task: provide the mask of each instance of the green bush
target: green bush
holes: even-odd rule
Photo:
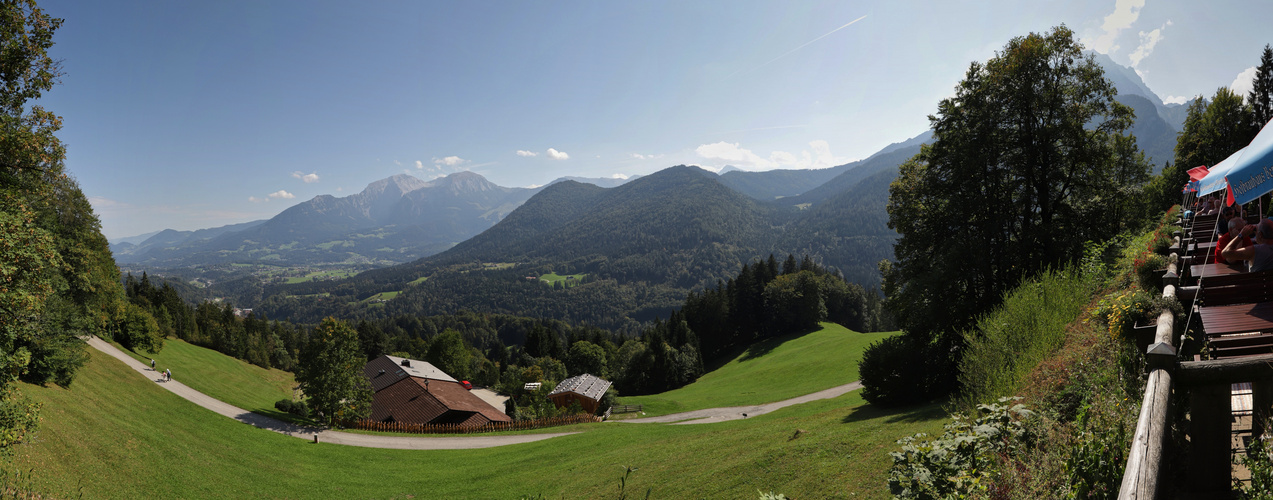
[[[896,406],[927,401],[937,396],[948,393],[954,388],[955,374],[954,347],[931,343],[924,339],[904,334],[890,337],[871,344],[865,351],[859,365],[859,373],[863,388],[863,398],[870,403],[881,406]]]
[[[307,405],[304,401],[293,401],[286,398],[275,403],[275,407],[277,410],[303,418],[309,418],[310,414],[310,411]]]
[[[927,499],[968,498],[978,491],[985,494],[998,474],[996,458],[1002,454],[1010,454],[1028,446],[1032,438],[1024,421],[1034,414],[1022,404],[1007,405],[1016,398],[1001,398],[998,404],[978,405],[978,417],[974,421],[961,414],[952,415],[953,422],[945,426],[945,431],[940,438],[926,440],[927,434],[919,434],[899,440],[903,450],[890,453],[893,463],[889,478],[890,491],[899,499]]]

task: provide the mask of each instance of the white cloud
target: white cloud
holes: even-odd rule
[[[456,167],[464,164],[470,162],[457,156],[449,156],[441,159],[433,158],[434,164],[439,166]]]
[[[295,195],[284,190],[280,190],[275,192],[268,195],[269,198],[274,199],[291,199],[295,198]]]
[[[1143,59],[1151,54],[1154,48],[1163,38],[1162,31],[1173,24],[1169,19],[1162,27],[1149,32],[1139,31],[1140,45],[1128,56],[1132,67],[1136,69],[1138,74],[1141,73],[1137,66]]]
[[[1257,71],[1257,67],[1250,67],[1237,75],[1234,81],[1230,84],[1229,88],[1239,96],[1244,98],[1253,90],[1253,84]]]
[[[610,176],[610,177],[616,179],[623,179],[625,180],[630,178],[630,176],[626,174],[619,173],[615,173]]]
[[[527,157],[533,157],[537,156],[538,153],[532,151],[524,150],[517,150],[516,153],[518,156]]]
[[[700,145],[695,151],[701,157],[712,160],[717,160],[738,166],[749,167],[756,169],[774,169],[777,164],[761,157],[747,149],[741,148],[739,143],[729,143],[722,141],[717,143]]]
[[[565,160],[569,159],[569,155],[567,153],[559,151],[553,148],[549,148],[545,154],[550,158],[556,160]]]
[[[266,198],[258,198],[254,196],[249,196],[248,200],[253,203],[256,203],[265,202],[269,200]]]
[[[1109,54],[1119,49],[1116,40],[1120,32],[1128,28],[1138,19],[1140,11],[1144,4],[1145,0],[1116,0],[1115,11],[1105,17],[1100,28],[1101,33],[1093,39],[1085,41],[1088,48],[1100,53]]]
[[[294,171],[291,175],[295,178],[301,180],[306,183],[313,183],[319,181],[319,177],[316,173],[304,174],[299,171]]]
[[[831,153],[829,144],[822,139],[809,142],[810,150],[803,150],[798,154],[785,151],[772,151],[768,158],[764,158],[747,149],[740,147],[739,143],[720,142],[712,144],[700,145],[695,151],[700,157],[723,162],[715,168],[718,170],[726,164],[733,165],[740,168],[758,170],[770,170],[778,168],[809,169],[816,169],[833,167],[847,162],[847,158],[837,157]]]
[[[424,167],[424,165],[422,161],[418,160],[415,162],[416,169],[423,169]]]
[[[1183,104],[1189,101],[1191,98],[1183,96],[1168,96],[1163,98],[1163,102],[1166,104]]]

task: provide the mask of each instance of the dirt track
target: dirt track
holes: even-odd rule
[[[687,424],[700,424],[742,419],[768,413],[785,407],[817,400],[833,398],[863,387],[859,380],[851,383],[817,392],[782,401],[752,406],[727,407],[706,409],[646,418],[630,419],[618,421],[624,423],[664,423]]]

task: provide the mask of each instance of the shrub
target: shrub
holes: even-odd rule
[[[894,336],[875,342],[867,348],[859,365],[859,373],[863,386],[863,398],[871,404],[883,406],[896,406],[926,401],[953,389],[955,377],[954,371],[956,362],[952,346],[930,343],[925,339],[903,334]]]
[[[978,405],[978,418],[972,420],[961,414],[952,415],[953,422],[946,425],[942,437],[926,441],[927,434],[919,434],[899,440],[903,450],[890,453],[893,463],[889,478],[889,486],[896,499],[969,498],[975,492],[986,492],[997,475],[996,458],[999,454],[1011,453],[1027,446],[1031,438],[1024,420],[1034,415],[1020,403],[1009,407],[1008,403],[1018,398],[1001,398],[998,404]]]
[[[310,414],[310,411],[307,405],[304,401],[293,401],[286,398],[275,403],[275,408],[280,411],[303,418],[309,418]]]
[[[1142,289],[1151,291],[1156,290],[1161,291],[1162,287],[1162,275],[1167,263],[1167,258],[1161,254],[1153,253],[1147,251],[1133,261],[1133,270],[1138,280],[1137,282]]]

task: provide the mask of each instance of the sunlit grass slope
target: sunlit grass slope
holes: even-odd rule
[[[160,353],[153,355],[158,372],[171,368],[173,379],[214,398],[246,410],[277,417],[283,415],[274,408],[275,401],[292,398],[292,389],[296,384],[292,373],[276,369],[266,369],[203,347],[196,346],[177,339],[167,339]],[[139,354],[120,348],[148,366],[152,356]]]
[[[834,323],[822,323],[822,329],[813,332],[770,339],[754,345],[732,360],[686,387],[655,395],[619,398],[623,404],[643,404],[646,415],[652,416],[708,408],[762,404],[779,401],[819,391],[858,380],[858,364],[865,349],[871,343],[897,333],[856,333]]]
[[[622,465],[640,468],[628,479],[629,493],[653,488],[652,498],[755,498],[757,490],[776,491],[798,498],[886,498],[885,478],[895,440],[908,434],[939,431],[945,416],[936,405],[888,412],[866,406],[856,394],[797,406],[748,420],[693,426],[602,423],[572,427],[583,433],[529,444],[481,450],[449,451],[378,450],[313,443],[257,429],[207,411],[166,391],[106,355],[95,352],[70,389],[23,385],[22,390],[45,405],[45,417],[34,444],[21,446],[13,465],[36,476],[29,486],[52,497],[133,498],[516,498],[524,494],[542,494],[549,498],[615,497]]]

